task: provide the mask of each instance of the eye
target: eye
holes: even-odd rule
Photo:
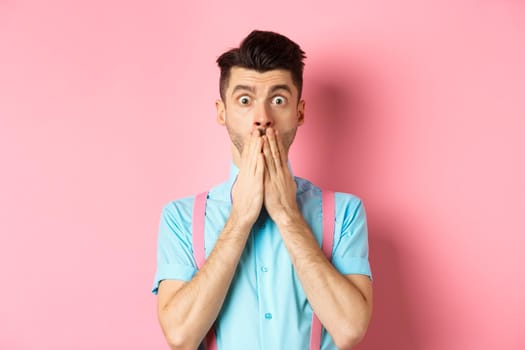
[[[272,99],[272,103],[277,105],[281,105],[286,103],[286,98],[282,96],[277,96]]]
[[[248,105],[251,101],[250,97],[245,95],[242,96],[238,98],[238,102],[242,105]]]

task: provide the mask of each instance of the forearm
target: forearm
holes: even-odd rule
[[[330,334],[339,348],[349,348],[361,339],[365,332],[371,316],[371,303],[355,284],[336,270],[328,260],[319,246],[307,224],[300,213],[286,216],[277,224],[298,276],[311,306],[323,325]]]
[[[168,298],[166,303],[159,310],[159,320],[169,343],[175,348],[184,348],[195,349],[205,336],[215,320],[221,308],[230,285],[244,247],[251,227],[239,224],[235,217],[230,217],[227,222],[206,262],[193,278]]]

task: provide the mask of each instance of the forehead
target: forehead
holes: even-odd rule
[[[260,72],[250,69],[239,67],[232,67],[230,73],[229,82],[227,91],[231,91],[238,85],[252,86],[257,91],[263,92],[268,89],[277,85],[288,85],[293,92],[297,94],[297,89],[293,83],[291,72],[286,70],[277,69],[264,72]]]

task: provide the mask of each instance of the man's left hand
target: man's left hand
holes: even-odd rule
[[[267,128],[266,134],[263,138],[264,142],[263,147],[263,151],[265,162],[264,187],[264,205],[270,217],[278,224],[299,213],[296,198],[296,183],[288,168],[286,151],[277,131],[272,128]]]

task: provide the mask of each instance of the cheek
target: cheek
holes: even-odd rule
[[[237,123],[241,123],[245,120],[248,113],[247,113],[245,109],[235,108],[235,106],[229,107],[231,108],[226,109],[225,114],[230,121]]]
[[[230,134],[235,134],[240,136],[245,135],[249,133],[251,127],[251,123],[246,123],[246,118],[243,118],[236,115],[233,115],[229,114],[226,119],[225,124]]]
[[[284,110],[278,110],[274,111],[274,119],[276,124],[281,126],[284,129],[289,129],[294,127],[298,125],[299,119],[297,115],[297,110],[293,109],[288,109]]]
[[[233,127],[238,128],[244,128],[248,127],[248,128],[252,125],[253,121],[253,116],[252,112],[248,109],[238,109],[232,108],[226,112],[227,118],[226,116],[226,121],[230,123]]]

